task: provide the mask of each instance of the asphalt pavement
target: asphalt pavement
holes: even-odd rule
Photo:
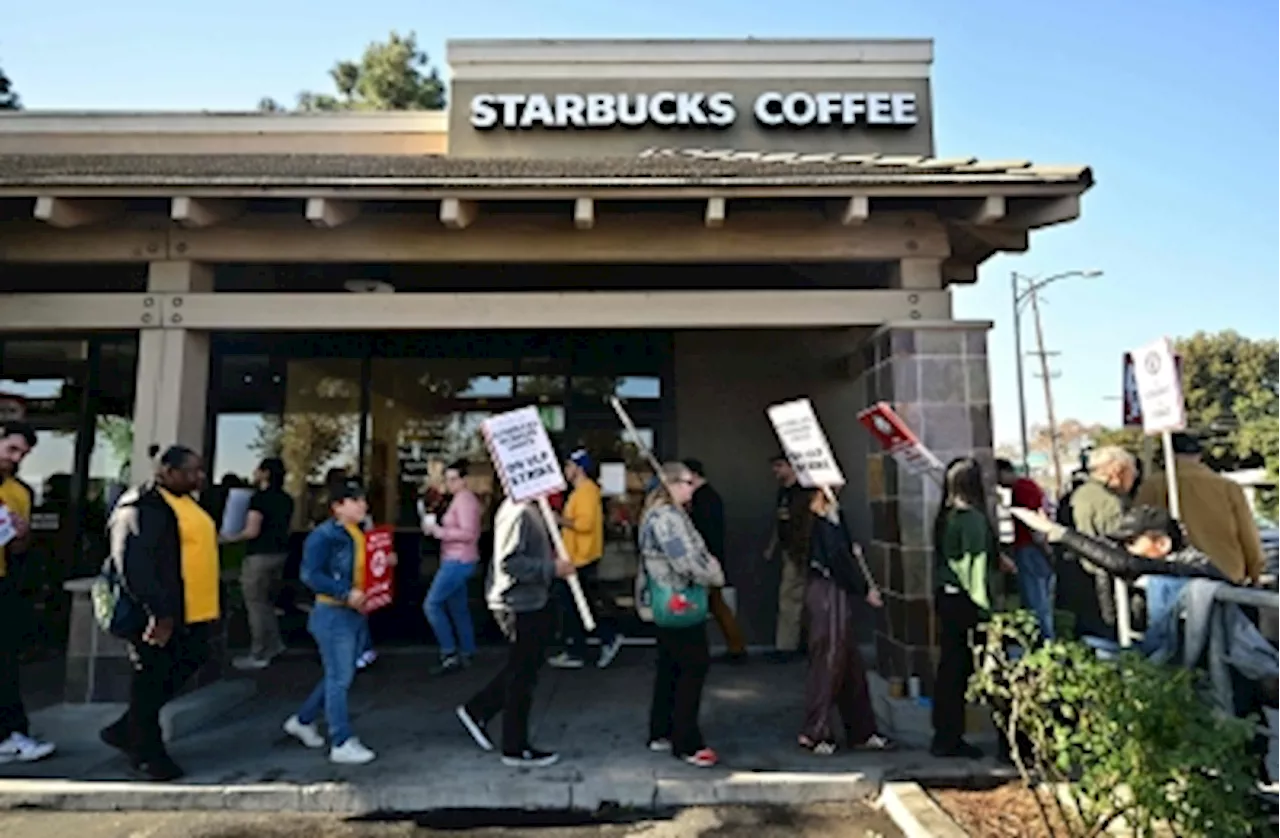
[[[331,815],[288,815],[230,812],[152,812],[96,813],[20,811],[0,812],[0,834],[8,838],[51,838],[71,835],[77,838],[443,838],[450,835],[471,838],[673,838],[899,838],[902,834],[886,815],[864,804],[819,804],[800,807],[694,807],[667,814],[616,812],[595,817],[577,813],[501,811],[438,812],[392,820],[348,819]]]

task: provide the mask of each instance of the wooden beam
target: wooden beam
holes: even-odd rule
[[[462,230],[472,225],[478,216],[478,204],[474,201],[452,198],[444,198],[440,206],[440,220],[445,227],[452,230]]]
[[[970,284],[977,281],[977,265],[961,259],[952,258],[944,261],[941,266],[941,276],[945,283]]]
[[[179,196],[172,199],[170,216],[173,221],[184,227],[194,229],[213,226],[232,219],[242,214],[245,208],[245,201],[233,199],[214,199]]]
[[[115,330],[161,328],[163,314],[161,295],[137,293],[15,294],[0,293],[0,330],[66,331],[71,330]]]
[[[869,198],[864,195],[857,195],[848,199],[843,212],[841,222],[845,226],[862,225],[869,217]]]
[[[978,244],[977,248],[970,247],[969,249],[980,249],[984,247],[999,251],[1024,252],[1029,248],[1029,237],[1026,229],[1000,225],[979,225],[967,222],[953,222],[954,227],[972,242]]]
[[[976,210],[971,213],[968,219],[971,223],[984,226],[992,224],[1004,218],[1006,214],[1006,202],[1003,196],[994,195],[982,199]]]
[[[589,230],[593,228],[595,224],[595,212],[594,199],[583,197],[575,199],[573,216],[575,227],[580,230]]]
[[[354,201],[335,200],[324,198],[309,198],[306,204],[305,214],[307,221],[316,227],[330,229],[344,225],[355,219],[360,214],[360,202]]]
[[[724,226],[726,218],[726,199],[723,197],[712,197],[707,200],[704,223],[707,228],[719,228]]]
[[[184,328],[203,330],[237,329],[280,331],[343,329],[452,329],[571,328],[588,321],[596,328],[771,328],[869,326],[895,321],[947,319],[950,315],[949,291],[941,290],[813,290],[802,293],[776,291],[516,292],[359,294],[323,293],[307,295],[303,306],[297,293],[228,293],[184,294],[181,308]]]
[[[1029,208],[1021,209],[1009,219],[1018,226],[1034,229],[1074,220],[1080,216],[1080,197],[1076,195],[1066,195],[1042,201],[1027,201]]]
[[[77,199],[48,196],[39,196],[36,200],[33,213],[34,218],[53,227],[67,229],[85,226],[105,221],[123,210],[122,202],[114,200],[90,199]]]
[[[200,262],[325,263],[495,262],[504,260],[546,264],[560,262],[735,263],[791,261],[897,260],[903,258],[946,258],[952,255],[947,229],[939,222],[920,215],[879,212],[858,228],[847,228],[813,210],[794,209],[790,211],[735,209],[734,223],[712,233],[682,213],[602,214],[590,231],[577,231],[553,215],[512,216],[479,214],[471,227],[457,231],[422,223],[422,216],[414,213],[367,215],[337,229],[318,230],[296,216],[245,216],[231,223],[190,230],[175,225],[156,229],[112,227],[59,230],[33,222],[0,222],[0,262],[148,262],[167,258]],[[993,227],[977,228],[1006,237],[1018,234]]]

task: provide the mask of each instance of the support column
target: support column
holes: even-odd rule
[[[863,381],[869,402],[888,401],[910,427],[944,463],[961,456],[976,456],[995,481],[986,336],[990,322],[919,321],[882,326],[863,346]],[[933,607],[934,581],[933,522],[942,497],[937,480],[907,473],[889,456],[875,449],[868,454],[867,483],[872,509],[872,541],[868,554],[872,571],[884,584],[886,618],[876,636],[878,668],[884,676],[919,676],[930,693],[936,662],[937,637]]]
[[[158,305],[162,328],[144,329],[140,331],[134,423],[134,445],[131,463],[131,478],[136,482],[146,478],[153,467],[146,450],[153,444],[165,448],[177,442],[200,452],[203,448],[209,375],[209,333],[182,328],[182,292],[210,292],[214,286],[211,266],[185,261],[164,261],[150,263],[148,290],[163,296],[163,305]]]

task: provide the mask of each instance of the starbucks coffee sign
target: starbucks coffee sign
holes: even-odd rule
[[[651,93],[478,93],[470,99],[470,124],[478,130],[607,129],[619,126],[638,128],[647,126],[727,128],[739,121],[739,104],[731,92],[660,91]],[[910,128],[920,121],[915,92],[874,91],[776,92],[759,93],[749,104],[751,117],[760,127],[801,129],[828,126],[851,128]]]

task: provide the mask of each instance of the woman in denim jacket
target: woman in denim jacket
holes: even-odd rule
[[[353,680],[367,626],[364,603],[365,542],[361,524],[368,514],[368,505],[363,488],[355,480],[348,480],[333,488],[329,499],[331,518],[311,531],[304,545],[301,572],[302,582],[316,594],[316,601],[308,622],[308,628],[318,645],[324,670],[323,677],[295,715],[285,721],[284,730],[310,748],[320,748],[326,745],[315,724],[322,710],[326,717],[330,743],[330,759],[333,763],[356,765],[369,763],[377,756],[351,733],[348,711],[348,692]]]

